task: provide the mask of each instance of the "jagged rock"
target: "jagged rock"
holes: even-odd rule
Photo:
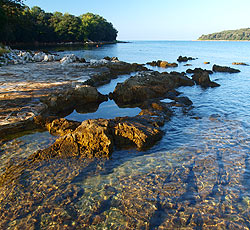
[[[190,60],[195,60],[195,58],[189,57],[184,56],[183,58],[183,56],[179,56],[177,60],[179,62],[186,62]]]
[[[72,121],[62,118],[58,119],[56,119],[51,122],[46,124],[46,127],[51,134],[54,135],[58,135],[62,136],[73,132],[81,123],[76,121]]]
[[[33,57],[33,60],[36,62],[40,62],[44,60],[46,54],[42,52],[38,52],[40,53],[36,53]]]
[[[180,74],[175,74],[161,73],[154,71],[150,72],[143,72],[131,77],[123,83],[118,83],[114,91],[111,96],[119,105],[126,104],[134,104],[138,103],[143,102],[149,99],[156,98],[164,97],[167,92],[177,87],[187,85],[194,85],[194,82],[190,79]]]
[[[56,112],[62,112],[62,111],[70,109],[70,108],[80,106],[78,105],[89,104],[94,103],[99,104],[104,101],[108,100],[108,97],[99,93],[96,88],[88,85],[83,85],[72,88],[58,94],[53,94],[51,95],[43,101],[49,108],[51,111]]]
[[[67,157],[78,156],[91,157],[89,158],[96,157],[109,157],[113,150],[113,146],[114,142],[113,141],[112,132],[110,128],[110,120],[98,119],[96,120],[89,120],[85,121],[74,131],[56,140],[56,141],[53,145],[46,149],[38,151],[30,156],[30,159],[35,160],[33,161],[40,160],[44,160],[57,157],[62,158]]]
[[[114,139],[117,146],[124,146],[131,145],[131,142],[135,144],[139,150],[142,150],[151,146],[157,141],[161,139],[163,132],[159,129],[148,123],[148,122],[137,117],[124,117],[122,118],[118,118],[114,119],[115,126],[113,127],[114,131]]]
[[[71,54],[67,54],[67,55],[63,57],[60,61],[60,62],[62,66],[65,65],[69,64],[70,63],[75,62],[79,59],[75,56],[77,55]]]
[[[156,66],[164,68],[173,67],[178,67],[178,64],[176,63],[170,63],[166,61],[163,61],[160,60],[156,61],[145,63],[152,66]]]
[[[121,118],[117,118],[108,120],[106,119],[98,119],[83,121],[74,131],[70,131],[72,123],[68,123],[64,120],[58,120],[54,123],[64,124],[66,122],[66,132],[67,134],[57,139],[53,145],[46,149],[37,151],[29,157],[29,161],[46,160],[52,158],[60,158],[76,156],[89,157],[87,158],[98,157],[108,157],[112,154],[114,143],[117,147],[121,147],[125,145],[135,145],[140,150],[144,149],[151,146],[162,137],[162,131],[154,126],[144,119],[141,119],[137,117],[125,117]],[[78,124],[73,123],[73,127]],[[56,127],[56,131],[61,130]],[[61,131],[65,133],[65,130]]]
[[[197,84],[202,86],[203,87],[216,87],[221,86],[218,83],[214,82],[211,81],[208,73],[205,71],[206,72],[196,73],[192,76],[192,78],[196,83]]]
[[[119,62],[119,59],[116,57],[109,57],[107,56],[102,59],[107,60],[113,62]]]
[[[199,73],[197,74],[201,73],[206,72],[209,74],[213,74],[213,71],[205,69],[199,68],[195,68],[194,70],[190,69],[188,69],[187,68],[186,73],[192,74]]]
[[[213,68],[212,68],[214,72],[223,72],[232,73],[236,73],[240,72],[240,70],[229,67],[216,65],[213,65]]]

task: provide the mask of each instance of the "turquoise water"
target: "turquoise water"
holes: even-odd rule
[[[250,223],[250,118],[249,114],[250,110],[250,66],[234,66],[242,71],[236,74],[217,73],[210,76],[212,80],[218,82],[221,86],[217,88],[202,89],[198,86],[178,88],[178,90],[193,101],[194,108],[185,115],[179,107],[174,110],[174,116],[163,128],[165,134],[162,140],[149,150],[145,152],[139,152],[134,149],[115,151],[109,160],[64,159],[41,163],[27,169],[16,183],[8,185],[0,190],[1,216],[0,227],[12,229],[26,227],[41,229],[250,229]],[[167,71],[184,71],[189,68],[199,67],[209,69],[215,64],[231,66],[232,62],[245,62],[250,64],[250,42],[165,41],[143,42],[136,41],[131,43],[125,43],[103,46],[89,50],[73,51],[78,55],[90,59],[99,59],[105,56],[116,56],[122,61],[142,63],[160,59],[175,63],[179,55],[199,58],[188,62],[191,66],[185,66],[183,62],[176,68],[167,69]],[[115,104],[109,101],[100,106],[94,116],[112,116],[116,113]],[[70,118],[79,120],[94,118],[92,114],[75,114]],[[26,142],[32,141],[32,151],[36,142],[41,143],[39,137],[26,137]],[[117,82],[99,89],[106,93],[112,90]],[[5,151],[11,148],[11,144],[5,144]],[[128,76],[124,76],[115,81],[123,81]],[[22,144],[22,151],[30,151],[24,149],[27,144]],[[210,61],[210,65],[202,64],[206,61]],[[106,107],[111,109],[105,114]],[[157,71],[166,71],[158,67]],[[25,136],[20,140],[25,143]]]

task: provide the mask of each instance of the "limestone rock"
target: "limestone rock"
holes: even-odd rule
[[[142,72],[130,78],[123,83],[118,83],[113,93],[112,92],[112,97],[117,103],[121,105],[128,104],[134,104],[143,102],[149,99],[164,97],[165,94],[176,87],[187,85],[194,85],[194,82],[190,79],[186,77],[181,74],[175,74],[161,73],[154,71],[150,72]]]
[[[240,70],[225,66],[213,65],[213,68],[212,68],[214,72],[219,72],[234,73],[239,73],[240,71]]]
[[[214,82],[211,81],[208,73],[206,72],[202,72],[200,73],[195,73],[192,77],[192,78],[196,83],[197,84],[202,86],[203,87],[216,87],[221,86],[218,83]]]

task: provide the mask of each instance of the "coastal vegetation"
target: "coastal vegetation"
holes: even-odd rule
[[[49,43],[72,42],[82,42],[91,41],[95,42],[104,41],[115,41],[117,36],[118,31],[113,26],[113,25],[101,16],[96,14],[90,13],[83,14],[79,16],[75,16],[68,13],[54,12],[55,13],[45,12],[44,10],[37,6],[30,8],[22,3],[20,0],[0,0],[0,42],[5,44],[26,43]]]
[[[206,35],[203,35],[197,39],[200,40],[250,40],[250,28],[242,28],[244,29],[232,30],[227,30],[220,32],[210,34]]]

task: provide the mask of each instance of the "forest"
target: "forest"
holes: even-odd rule
[[[197,40],[250,40],[250,28],[242,28],[244,29],[232,30],[226,30],[221,32],[209,34],[207,35],[203,35]]]
[[[101,16],[93,13],[86,13],[79,16],[75,16],[68,13],[54,12],[55,13],[45,12],[44,10],[37,6],[30,8],[24,4],[21,0],[0,0],[0,42],[4,44],[29,43],[50,43],[73,42],[82,42],[91,41],[95,42],[104,41],[115,41],[117,36],[118,31],[113,26],[113,25]]]

